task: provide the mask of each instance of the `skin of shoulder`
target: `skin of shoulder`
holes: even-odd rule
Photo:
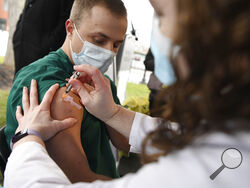
[[[62,87],[56,93],[51,105],[51,117],[58,120],[63,120],[63,119],[71,117],[77,119],[78,121],[75,126],[72,127],[67,130],[64,131],[66,132],[70,132],[74,133],[79,132],[76,130],[80,130],[83,116],[84,108],[81,103],[80,101],[80,97],[72,92],[70,92],[67,94],[65,93],[66,87]],[[79,136],[81,135],[76,135]]]

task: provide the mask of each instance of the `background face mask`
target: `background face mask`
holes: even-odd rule
[[[165,85],[171,85],[176,82],[176,78],[174,70],[172,64],[170,60],[170,52],[172,43],[171,39],[168,38],[163,35],[160,30],[159,24],[159,20],[155,18],[153,25],[152,35],[151,42],[151,49],[154,56],[155,70],[154,72],[158,79]],[[178,47],[173,51],[176,51],[175,55],[176,53],[177,55],[177,48],[179,49],[179,47]]]
[[[111,51],[95,45],[87,41],[84,41],[81,37],[76,28],[75,25],[74,25],[77,35],[81,41],[82,41],[83,45],[81,52],[77,54],[78,53],[73,52],[72,48],[72,44],[70,40],[70,48],[72,56],[73,61],[76,65],[87,64],[88,64],[97,68],[103,73],[104,73],[108,70],[109,66],[113,63],[113,59],[115,55],[114,52]]]

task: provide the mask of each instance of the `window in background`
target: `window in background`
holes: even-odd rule
[[[0,30],[6,30],[6,19],[4,19],[0,18]]]

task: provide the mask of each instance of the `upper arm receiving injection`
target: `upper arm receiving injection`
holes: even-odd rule
[[[79,120],[81,120],[83,116],[83,111],[84,109],[80,101],[81,101],[79,96],[75,94],[71,91],[67,93],[65,92],[66,88],[67,87],[62,87],[56,93],[51,106],[51,114],[53,118],[61,120],[70,116],[71,117],[73,117]]]
[[[51,117],[54,119],[59,120],[63,120],[70,117],[77,119],[77,121],[75,125],[67,129],[62,131],[53,138],[50,140],[49,145],[46,145],[51,149],[48,151],[52,151],[51,147],[52,148],[58,148],[59,145],[63,144],[64,146],[70,143],[74,143],[78,146],[80,150],[82,149],[80,136],[84,110],[84,108],[81,104],[80,99],[80,97],[72,92],[72,91],[66,94],[65,92],[66,88],[67,87],[63,87],[59,89],[58,90],[53,99],[51,106]],[[62,140],[63,140],[68,143],[62,143]],[[71,140],[75,141],[71,142]]]

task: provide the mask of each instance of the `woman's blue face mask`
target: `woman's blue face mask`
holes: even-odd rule
[[[170,57],[170,52],[172,44],[172,40],[163,35],[161,31],[160,32],[159,21],[157,18],[154,22],[153,26],[151,42],[151,50],[154,56],[154,58],[155,68],[154,73],[157,77],[163,84],[168,86],[173,84],[176,82],[176,78],[172,63],[171,64]],[[173,48],[174,52],[174,56],[178,53],[179,49],[179,47],[175,47]]]

